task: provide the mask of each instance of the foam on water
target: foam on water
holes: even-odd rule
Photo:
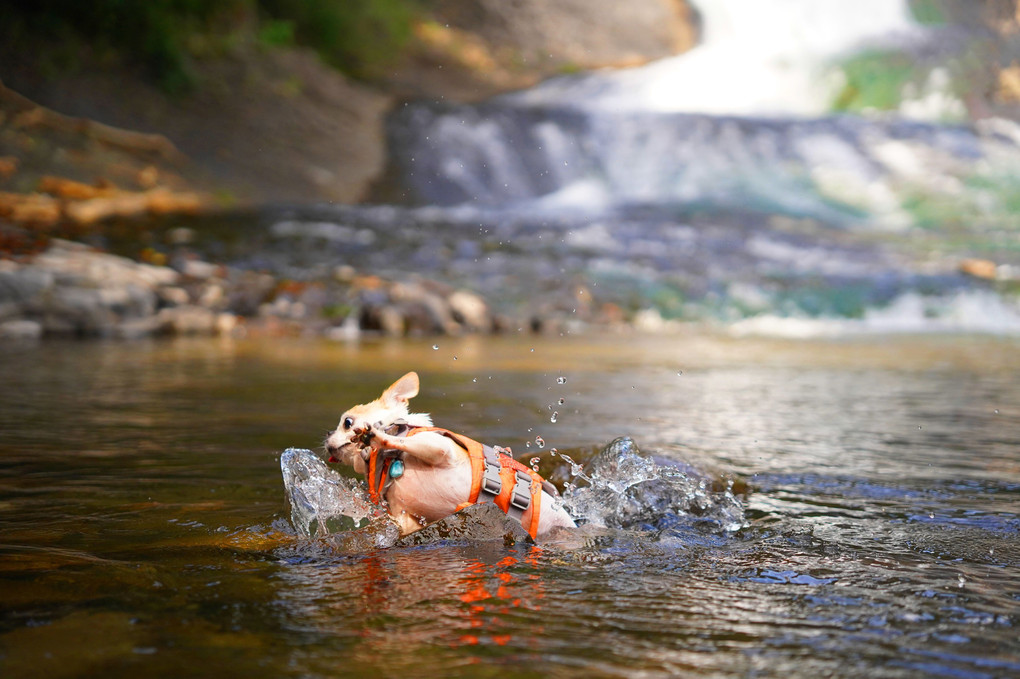
[[[1016,302],[988,290],[964,290],[951,295],[928,296],[912,291],[902,294],[887,306],[867,310],[861,319],[786,317],[770,314],[764,314],[733,323],[728,330],[735,336],[770,336],[792,338],[812,338],[860,335],[940,333],[960,333],[1011,336],[1020,335],[1020,309]]]
[[[702,533],[732,532],[746,525],[742,505],[729,489],[714,492],[707,480],[692,469],[674,465],[662,465],[641,455],[631,438],[619,438],[607,446],[584,470],[566,454],[559,455],[572,466],[572,476],[586,485],[569,484],[562,500],[565,508],[582,523],[598,527],[665,532],[694,528]],[[399,541],[395,523],[386,519],[383,510],[369,500],[362,482],[347,479],[334,472],[311,450],[289,448],[281,455],[281,468],[295,532],[304,537],[326,538],[333,551],[355,553],[402,544],[415,545],[438,540],[461,539],[478,541],[501,540],[509,544],[527,538],[518,524],[500,513],[494,518],[489,507],[472,507]]]
[[[665,531],[677,531],[690,526],[708,533],[732,532],[747,525],[742,505],[729,488],[715,492],[706,478],[697,475],[695,470],[674,464],[662,465],[642,455],[632,439],[626,437],[613,440],[583,471],[566,455],[561,455],[573,468],[573,476],[583,479],[584,485],[568,485],[563,497],[563,505],[578,521],[591,525],[612,528]]]

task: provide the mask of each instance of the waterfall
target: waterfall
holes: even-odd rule
[[[701,15],[704,29],[702,44],[686,53],[626,71],[605,71],[581,77],[558,78],[506,99],[518,105],[547,106],[551,105],[618,111],[698,112],[719,115],[762,116],[815,116],[825,114],[841,81],[828,67],[833,59],[853,49],[878,45],[919,33],[905,0],[698,0],[694,3]]]
[[[905,0],[701,0],[696,3],[704,22],[705,42],[692,51],[638,68],[558,77],[528,90],[500,96],[479,105],[449,106],[430,103],[409,104],[392,117],[389,131],[394,160],[418,203],[443,206],[461,205],[597,212],[619,205],[716,206],[811,217],[835,223],[865,217],[891,227],[910,223],[897,192],[904,186],[938,187],[957,180],[976,158],[1011,156],[1016,143],[1007,136],[977,132],[973,129],[891,119],[870,120],[825,115],[836,90],[829,66],[839,54],[923,30],[912,22]]]

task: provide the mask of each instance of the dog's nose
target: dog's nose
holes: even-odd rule
[[[327,437],[325,444],[326,451],[329,455],[328,461],[332,463],[340,462],[339,461],[337,454],[341,448],[332,442],[331,438],[335,431],[331,431],[327,433]]]
[[[335,430],[327,432],[324,444],[328,452],[333,453],[339,450],[339,445],[334,440]]]

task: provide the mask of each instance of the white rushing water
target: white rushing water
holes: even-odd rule
[[[912,291],[900,296],[886,307],[868,309],[861,319],[792,317],[772,314],[759,315],[731,324],[729,331],[735,336],[769,336],[802,339],[867,335],[945,333],[1020,336],[1020,306],[1015,302],[985,290],[973,290],[942,296],[923,295]]]
[[[664,317],[711,318],[737,324],[733,332],[800,336],[889,332],[974,332],[1017,335],[1014,254],[1000,245],[1014,239],[1016,179],[1020,174],[1020,124],[1001,118],[949,125],[967,116],[942,116],[947,104],[934,96],[952,89],[943,68],[924,61],[928,84],[912,81],[900,85],[900,108],[877,115],[835,115],[837,95],[847,86],[850,60],[876,50],[896,54],[923,53],[947,35],[914,22],[907,0],[693,0],[703,24],[703,43],[688,52],[638,68],[562,76],[533,88],[470,105],[410,101],[392,116],[389,132],[395,170],[401,171],[416,230],[425,222],[463,225],[499,235],[494,249],[512,244],[530,264],[550,248],[571,259],[571,268],[600,283],[600,294],[623,307],[634,298],[612,290],[629,290]],[[959,263],[975,257],[1001,267],[993,280],[966,278]],[[513,261],[512,253],[486,255],[484,276]],[[334,228],[322,237],[349,241],[357,232]],[[480,262],[463,256],[459,271]],[[676,303],[656,303],[650,294]]]
[[[937,92],[900,93],[909,104],[895,116],[876,119],[831,116],[837,95],[846,83],[839,61],[874,48],[897,48],[930,35],[912,19],[906,0],[696,0],[704,29],[703,43],[688,52],[636,68],[565,76],[473,106],[409,105],[395,117],[393,149],[417,198],[429,205],[505,206],[547,213],[569,211],[600,212],[621,204],[705,204],[766,210],[840,223],[849,214],[892,228],[910,227],[912,218],[903,212],[904,192],[952,194],[976,171],[995,177],[1014,173],[1018,160],[1016,124],[1003,122],[971,129],[916,122],[940,117],[918,102]]]
[[[541,86],[510,97],[516,104],[572,106],[613,111],[697,112],[720,115],[813,116],[825,114],[842,82],[829,68],[831,61],[848,52],[907,38],[920,32],[904,0],[693,0],[703,25],[702,44],[683,54],[624,71],[606,71],[579,78],[571,77],[557,78]]]
[[[712,491],[709,478],[697,474],[693,468],[674,464],[661,465],[642,455],[630,438],[620,438],[610,443],[585,470],[566,455],[561,455],[574,469],[572,477],[583,485],[569,484],[562,503],[579,522],[603,527],[652,530],[696,528],[705,533],[732,532],[746,525],[743,506],[730,490]],[[368,500],[363,483],[342,477],[332,470],[311,450],[289,448],[281,456],[281,468],[295,532],[301,536],[322,538],[346,533],[358,528],[369,528],[368,539],[353,543],[353,547],[365,549],[392,546],[398,536],[379,529],[392,524],[386,521],[370,522],[383,516],[382,509]],[[488,539],[493,536],[484,530],[468,531],[461,536]],[[471,515],[464,520],[474,524],[479,516]],[[455,517],[445,520],[448,526],[459,520]]]

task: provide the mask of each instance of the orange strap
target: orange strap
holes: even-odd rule
[[[511,499],[517,478],[515,470],[507,465],[502,465],[500,471],[500,475],[502,483],[500,492],[492,501],[501,508],[504,513],[508,513]]]

